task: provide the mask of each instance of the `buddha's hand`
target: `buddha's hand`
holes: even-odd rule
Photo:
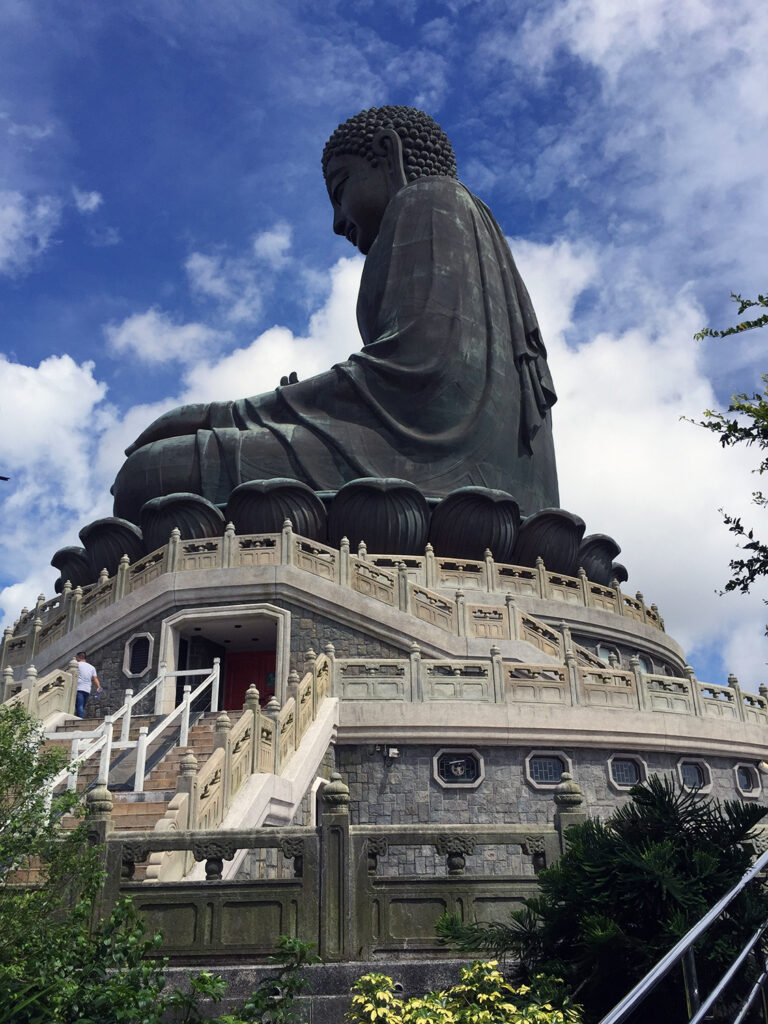
[[[289,385],[298,383],[299,378],[296,371],[291,371],[290,376],[282,376],[280,380],[280,386],[284,387]]]

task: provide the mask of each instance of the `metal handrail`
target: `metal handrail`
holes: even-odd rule
[[[693,946],[743,889],[768,866],[768,850],[753,864],[731,890],[722,897],[699,922],[692,927],[689,931],[602,1020],[599,1024],[621,1024],[673,967],[687,955],[692,958]],[[701,1021],[732,978],[735,970],[729,970],[704,1003],[700,1004],[697,992],[691,1002],[696,1003],[689,1008],[693,1015],[689,1019],[689,1024]],[[737,958],[739,965],[758,941],[768,925],[766,920]],[[750,994],[747,1005],[754,1001],[762,986],[756,985]],[[762,982],[768,978],[768,971],[763,973]]]
[[[71,753],[72,763],[60,771],[47,787],[49,795],[66,780],[68,789],[76,788],[79,766],[101,750],[100,764],[97,782],[107,785],[112,749],[137,749],[136,769],[134,777],[134,792],[143,792],[147,747],[172,723],[181,715],[180,746],[187,745],[191,702],[202,693],[208,685],[212,685],[211,700],[211,712],[218,710],[220,658],[215,658],[213,668],[170,672],[166,672],[163,664],[157,677],[134,696],[131,690],[126,690],[126,701],[114,715],[106,715],[102,724],[89,732],[62,732],[46,734],[46,739],[67,740],[72,742]],[[137,740],[129,740],[130,726],[133,706],[153,690],[165,678],[184,675],[206,676],[193,693],[189,685],[184,686],[184,698],[176,708],[158,721],[150,734],[147,725],[140,728]],[[114,742],[114,723],[122,717],[121,740]],[[93,741],[81,751],[80,747],[84,739]]]

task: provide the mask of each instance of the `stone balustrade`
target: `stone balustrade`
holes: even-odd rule
[[[419,702],[447,700],[497,704],[532,703],[671,713],[768,725],[768,692],[764,687],[760,695],[742,692],[735,677],[730,677],[728,687],[698,682],[690,668],[685,678],[643,673],[638,658],[631,658],[630,669],[582,664],[571,650],[566,650],[558,663],[524,663],[503,659],[498,649],[492,645],[487,659],[436,660],[423,658],[415,643],[408,658],[390,659],[339,658],[329,655],[332,694],[344,700],[404,701]]]
[[[345,538],[338,549],[296,535],[287,520],[281,534],[237,536],[231,523],[223,536],[184,541],[174,529],[168,544],[131,563],[124,555],[113,578],[104,571],[96,583],[84,589],[66,584],[60,596],[46,602],[41,594],[33,610],[25,609],[13,627],[6,628],[0,653],[0,669],[30,664],[38,653],[101,610],[134,593],[165,573],[278,565],[289,565],[403,611],[454,634],[492,639],[526,639],[541,647],[549,629],[550,654],[560,653],[560,643],[554,630],[508,612],[506,621],[498,605],[483,605],[479,599],[481,594],[504,594],[509,607],[517,597],[532,598],[605,611],[664,630],[663,621],[655,605],[645,606],[640,593],[634,598],[622,593],[617,584],[610,588],[589,581],[583,569],[576,578],[548,572],[540,558],[534,568],[496,563],[489,551],[483,561],[436,557],[428,544],[424,556],[369,555],[363,543],[353,555]]]

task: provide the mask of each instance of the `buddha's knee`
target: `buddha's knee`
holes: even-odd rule
[[[138,523],[142,505],[151,498],[180,491],[200,493],[200,471],[196,438],[192,435],[169,438],[144,445],[129,456],[119,471],[112,488],[114,499],[114,515]]]

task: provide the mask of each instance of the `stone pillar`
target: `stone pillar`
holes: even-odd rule
[[[400,611],[410,612],[410,604],[409,583],[406,564],[402,561],[397,563],[398,606]]]
[[[284,522],[281,533],[281,564],[286,565],[293,565],[293,530],[291,520],[287,518]]]
[[[495,644],[490,647],[491,671],[493,686],[493,698],[496,703],[506,703],[506,692],[504,676],[504,668],[500,650]]]
[[[700,685],[696,677],[692,666],[685,664],[684,669],[686,677],[690,683],[691,693],[695,714],[701,717],[705,715],[701,692]]]
[[[590,607],[590,598],[589,583],[586,571],[583,566],[579,566],[578,571],[578,576],[581,586],[582,600],[585,607]]]
[[[338,772],[334,772],[322,791],[324,807],[322,817],[320,871],[321,884],[320,893],[320,935],[319,954],[326,963],[350,960],[355,944],[351,941],[356,911],[354,904],[355,890],[350,862],[349,827],[349,790]]]
[[[741,721],[745,721],[746,719],[743,695],[739,685],[737,677],[732,673],[730,673],[727,682],[728,686],[734,691],[734,698],[736,706],[736,712],[737,718]]]
[[[30,638],[30,645],[28,649],[28,657],[33,658],[36,654],[38,649],[39,637],[42,627],[42,618],[38,615],[34,617]]]
[[[560,836],[560,845],[561,853],[565,852],[567,848],[566,830],[574,825],[583,823],[587,817],[584,807],[583,795],[579,786],[570,773],[564,772],[561,776],[561,780],[555,788],[553,796],[556,807],[555,818],[555,826]]]
[[[122,555],[118,567],[115,588],[114,599],[118,600],[125,596],[128,591],[129,571],[130,561],[126,553]]]
[[[339,584],[344,587],[350,587],[350,543],[348,538],[345,536],[341,538],[339,545]]]
[[[507,612],[509,636],[510,640],[519,640],[519,623],[513,593],[507,592],[505,596],[505,603]]]
[[[251,746],[250,769],[251,775],[259,771],[260,721],[260,697],[258,689],[255,684],[251,684],[246,691],[244,706],[244,713],[251,716]]]
[[[225,813],[229,806],[231,789],[231,744],[229,740],[232,727],[231,721],[226,711],[222,711],[217,717],[214,730],[213,747],[214,751],[220,748],[224,748],[223,793],[223,800],[222,813]]]
[[[80,610],[83,593],[82,587],[78,585],[73,592],[72,599],[69,605],[66,631],[70,632],[80,623]]]
[[[410,674],[411,700],[420,702],[424,700],[421,676],[421,653],[419,645],[413,641],[410,646],[409,662]]]
[[[496,586],[495,565],[493,555],[490,549],[486,548],[484,552],[484,558],[486,578],[486,587],[488,592],[495,592]]]
[[[428,542],[425,548],[425,587],[429,589],[435,589],[437,585],[437,569],[433,546]]]
[[[0,702],[4,702],[10,698],[14,684],[14,679],[13,670],[10,666],[6,666],[3,670],[3,678],[2,691],[0,694]]]
[[[535,563],[538,578],[539,596],[544,599],[549,597],[549,584],[546,567],[541,556],[537,556]]]
[[[637,655],[633,655],[630,659],[629,664],[634,676],[637,693],[639,709],[642,711],[652,710],[650,695],[647,688],[647,684],[645,676],[640,667],[640,662]]]
[[[176,788],[177,793],[184,793],[188,795],[187,810],[188,808],[186,830],[195,830],[197,823],[197,784],[198,764],[197,759],[191,750],[181,758]]]
[[[339,696],[339,681],[337,678],[337,674],[335,660],[335,648],[333,644],[329,642],[324,646],[324,650],[329,662],[329,696]]]
[[[635,596],[637,601],[639,602],[642,616],[642,620],[645,624],[646,620],[646,610],[644,602],[644,597],[643,592],[637,591]]]
[[[467,611],[464,590],[458,589],[455,593],[455,599],[457,626],[457,633],[459,637],[466,637],[468,633]]]
[[[230,568],[235,562],[235,528],[233,523],[229,522],[226,526],[222,543],[221,551],[222,555],[222,568]]]
[[[178,568],[181,551],[181,544],[180,531],[178,527],[174,527],[171,532],[167,550],[167,572],[172,573],[176,572]]]
[[[273,724],[273,762],[271,770],[273,774],[277,775],[279,771],[280,741],[280,736],[279,719],[281,708],[280,703],[275,695],[273,695],[264,709],[264,714],[272,720]]]
[[[564,655],[566,675],[571,697],[571,702],[573,706],[578,706],[582,703],[581,699],[579,669],[577,659],[570,645],[566,647]]]

